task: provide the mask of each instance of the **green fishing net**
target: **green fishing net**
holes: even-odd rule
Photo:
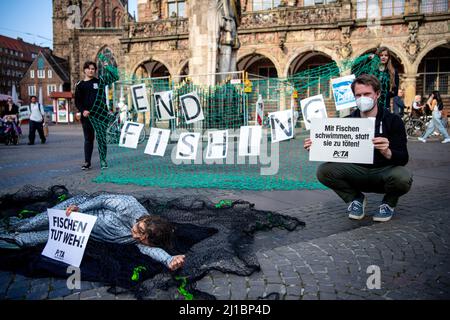
[[[121,73],[118,69],[108,63],[108,57],[102,56],[98,58],[105,66],[102,71],[101,78],[103,84],[108,86],[108,103],[105,98],[105,88],[100,89],[91,119],[97,136],[101,160],[108,158],[109,167],[93,180],[98,183],[134,184],[144,186],[171,188],[207,188],[249,190],[275,190],[320,189],[326,188],[316,180],[315,171],[320,163],[308,161],[309,155],[303,148],[303,141],[310,134],[304,128],[300,105],[300,100],[323,93],[329,117],[341,116],[335,110],[333,96],[330,85],[331,79],[346,75],[377,74],[380,62],[377,56],[371,59],[366,55],[357,58],[341,61],[339,65],[334,62],[309,69],[285,78],[243,79],[243,81],[210,86],[195,85],[187,78],[182,81],[169,78],[138,78]],[[271,144],[270,128],[264,120],[261,154],[258,158],[249,157],[245,158],[238,157],[239,130],[240,126],[255,125],[256,104],[260,95],[264,102],[264,113],[267,120],[267,113],[293,108],[297,115],[294,139]],[[137,149],[120,148],[118,143],[123,123],[118,120],[120,112],[118,106],[120,99],[125,102],[128,112],[128,120],[144,124]],[[206,161],[204,154],[207,148],[207,131],[229,129],[228,157],[226,160]],[[196,161],[180,161],[175,158],[179,133],[188,131],[202,132],[203,137],[200,141]],[[151,127],[171,130],[171,137],[164,157],[151,156],[144,153]],[[198,94],[201,103],[205,120],[192,124],[187,124],[181,111],[180,96],[194,91]],[[153,94],[165,91],[172,91],[176,118],[172,120],[160,121],[157,116]],[[130,87],[145,82],[151,112],[139,113],[134,112]]]

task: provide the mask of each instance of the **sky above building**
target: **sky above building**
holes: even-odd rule
[[[53,47],[52,4],[52,0],[0,0],[0,34],[9,37],[14,38],[21,37],[24,41],[46,47]],[[132,15],[137,11],[137,0],[129,0],[129,10]]]

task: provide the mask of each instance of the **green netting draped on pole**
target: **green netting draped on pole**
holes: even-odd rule
[[[252,91],[246,90],[246,80],[236,84],[227,83],[214,86],[195,85],[187,79],[180,81],[170,78],[149,78],[141,79],[119,75],[118,70],[110,66],[105,68],[102,76],[104,84],[109,84],[110,94],[110,105],[105,105],[105,91],[100,90],[91,120],[96,132],[98,141],[108,149],[99,147],[101,160],[108,156],[109,167],[93,180],[100,183],[132,184],[146,186],[172,188],[203,188],[265,190],[319,189],[326,188],[317,181],[315,174],[318,163],[308,161],[309,154],[303,149],[303,141],[310,133],[301,127],[303,119],[300,108],[300,100],[316,94],[323,94],[328,106],[334,106],[330,86],[331,79],[350,74],[376,74],[380,62],[377,56],[371,59],[367,56],[341,61],[339,65],[332,63],[309,69],[285,78],[275,78],[257,79],[251,81]],[[272,144],[270,140],[270,129],[263,123],[263,134],[261,150],[261,156],[257,158],[238,158],[239,127],[255,124],[255,106],[260,94],[263,98],[266,113],[293,108],[299,113],[294,139]],[[118,145],[122,123],[118,121],[119,117],[118,104],[121,97],[128,108],[127,119],[144,124],[137,149],[122,148]],[[205,134],[210,130],[229,130],[228,156],[226,160],[206,161],[204,155],[207,145]],[[180,132],[202,132],[197,160],[193,161],[181,161],[174,158]],[[195,124],[187,124],[181,111],[179,96],[196,91],[201,103],[205,119]],[[144,153],[151,127],[171,130],[171,138],[164,157],[151,156]],[[153,93],[172,91],[176,116],[174,120],[159,121],[156,113]],[[136,114],[134,111],[130,87],[145,82],[150,104],[150,112]]]

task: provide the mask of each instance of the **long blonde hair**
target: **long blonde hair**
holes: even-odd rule
[[[385,47],[379,47],[376,52],[377,56],[380,56],[381,53],[386,51],[387,52],[389,57],[386,67],[388,71],[390,79],[390,90],[392,91],[396,84],[395,83],[395,70],[392,63],[392,56],[390,51],[389,48]]]

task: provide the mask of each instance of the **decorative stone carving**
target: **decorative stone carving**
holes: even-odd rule
[[[409,60],[412,62],[417,58],[417,56],[421,49],[421,44],[417,37],[417,35],[419,28],[419,23],[416,21],[414,21],[409,23],[408,30],[409,30],[409,34],[408,38],[404,44],[403,42],[403,47],[405,48],[408,55]]]
[[[328,24],[332,24],[337,22],[340,16],[340,12],[341,8],[338,6],[329,6],[325,7],[303,8],[292,8],[288,7],[282,10],[247,12],[243,13],[240,29],[264,28],[285,25],[299,25],[324,24],[325,21]]]
[[[129,38],[144,38],[165,36],[185,34],[188,35],[188,19],[168,19],[164,20],[160,20],[144,23],[138,23],[130,25],[129,32]]]
[[[351,30],[350,26],[345,26],[341,28],[341,32],[340,45],[336,46],[336,50],[342,59],[344,59],[349,58],[353,51],[350,38],[351,34]]]
[[[279,41],[278,45],[281,50],[284,51],[285,47],[285,44],[287,36],[287,32],[286,31],[282,32],[279,36]]]

